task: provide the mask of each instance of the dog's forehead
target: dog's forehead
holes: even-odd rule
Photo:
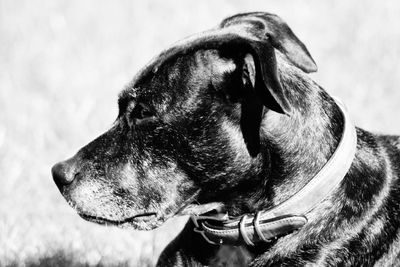
[[[173,44],[173,45],[162,51],[156,56],[138,72],[134,79],[134,82],[139,83],[143,80],[153,75],[167,62],[172,61],[181,56],[192,54],[199,50],[204,50],[217,49],[225,44],[230,43],[237,45],[244,45],[249,41],[259,41],[258,37],[253,34],[247,22],[243,24],[235,23],[232,25],[228,25],[221,26],[221,25],[205,31],[191,35]]]
[[[189,79],[190,74],[184,75],[181,74],[186,67],[187,72],[190,64],[183,62],[166,62],[160,67],[156,73],[152,72],[143,73],[140,80],[135,79],[128,84],[120,93],[118,97],[118,103],[120,114],[128,110],[128,108],[131,104],[142,103],[149,105],[159,110],[165,110],[173,99],[177,100],[185,95],[183,91],[186,87],[184,86],[185,80]]]
[[[177,42],[173,45],[167,48],[162,51],[156,56],[151,59],[137,74],[134,78],[133,84],[140,83],[144,80],[152,76],[163,66],[169,62],[179,57],[196,51],[198,46],[199,41],[212,31],[205,31],[205,32],[198,34],[193,35],[183,39]]]
[[[185,83],[190,77],[194,73],[195,67],[193,63],[194,59],[192,55],[187,55],[175,58],[174,60],[165,61],[158,66],[156,71],[152,69],[143,68],[119,95],[119,101],[123,102],[126,100],[134,100],[141,101],[151,99],[154,101],[158,99],[168,99],[168,97],[164,94],[173,95],[175,90],[183,89],[180,85]]]
[[[154,104],[159,104],[169,102],[169,100],[182,100],[188,96],[192,97],[195,90],[199,89],[206,88],[211,81],[211,77],[224,76],[217,74],[222,74],[233,71],[236,66],[233,60],[221,57],[219,51],[215,49],[204,49],[185,54],[176,55],[176,58],[170,58],[159,63],[156,72],[154,69],[144,68],[123,91],[119,94],[119,101],[120,105],[133,100],[138,101],[150,102]]]

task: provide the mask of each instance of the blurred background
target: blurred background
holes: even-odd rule
[[[67,204],[59,193],[51,178],[50,169],[55,162],[71,156],[82,146],[109,128],[117,114],[117,94],[139,69],[162,49],[179,39],[214,26],[227,16],[244,11],[267,11],[280,15],[307,46],[319,67],[319,71],[311,76],[332,94],[340,97],[347,105],[358,126],[376,132],[400,134],[400,1],[374,1],[370,0],[322,1],[318,0],[298,1],[269,0],[253,1],[187,1],[101,1],[95,0],[15,1],[0,0],[0,266],[153,266],[161,250],[179,231],[185,218],[172,220],[156,231],[142,232],[99,226],[82,220]]]

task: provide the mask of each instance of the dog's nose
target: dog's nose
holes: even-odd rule
[[[53,166],[51,170],[54,181],[59,189],[61,190],[63,186],[70,184],[73,180],[75,176],[72,166],[67,161],[63,161],[58,163]]]

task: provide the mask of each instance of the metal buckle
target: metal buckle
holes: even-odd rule
[[[201,221],[209,220],[214,221],[224,221],[228,219],[229,218],[227,213],[223,214],[217,214],[213,216],[211,215],[200,215],[202,216],[196,215],[191,215],[190,217],[195,226],[194,231],[195,232],[201,234],[202,236],[206,241],[207,242],[213,245],[221,245],[223,242],[221,238],[220,243],[217,243],[209,239],[205,233],[203,229],[203,227]]]

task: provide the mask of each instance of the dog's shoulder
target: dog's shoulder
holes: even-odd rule
[[[400,136],[396,135],[377,135],[379,140],[388,144],[389,145],[396,147],[400,150]]]
[[[388,155],[393,166],[394,167],[398,170],[400,175],[400,136],[392,135],[378,135],[377,138],[380,143],[385,148]]]

